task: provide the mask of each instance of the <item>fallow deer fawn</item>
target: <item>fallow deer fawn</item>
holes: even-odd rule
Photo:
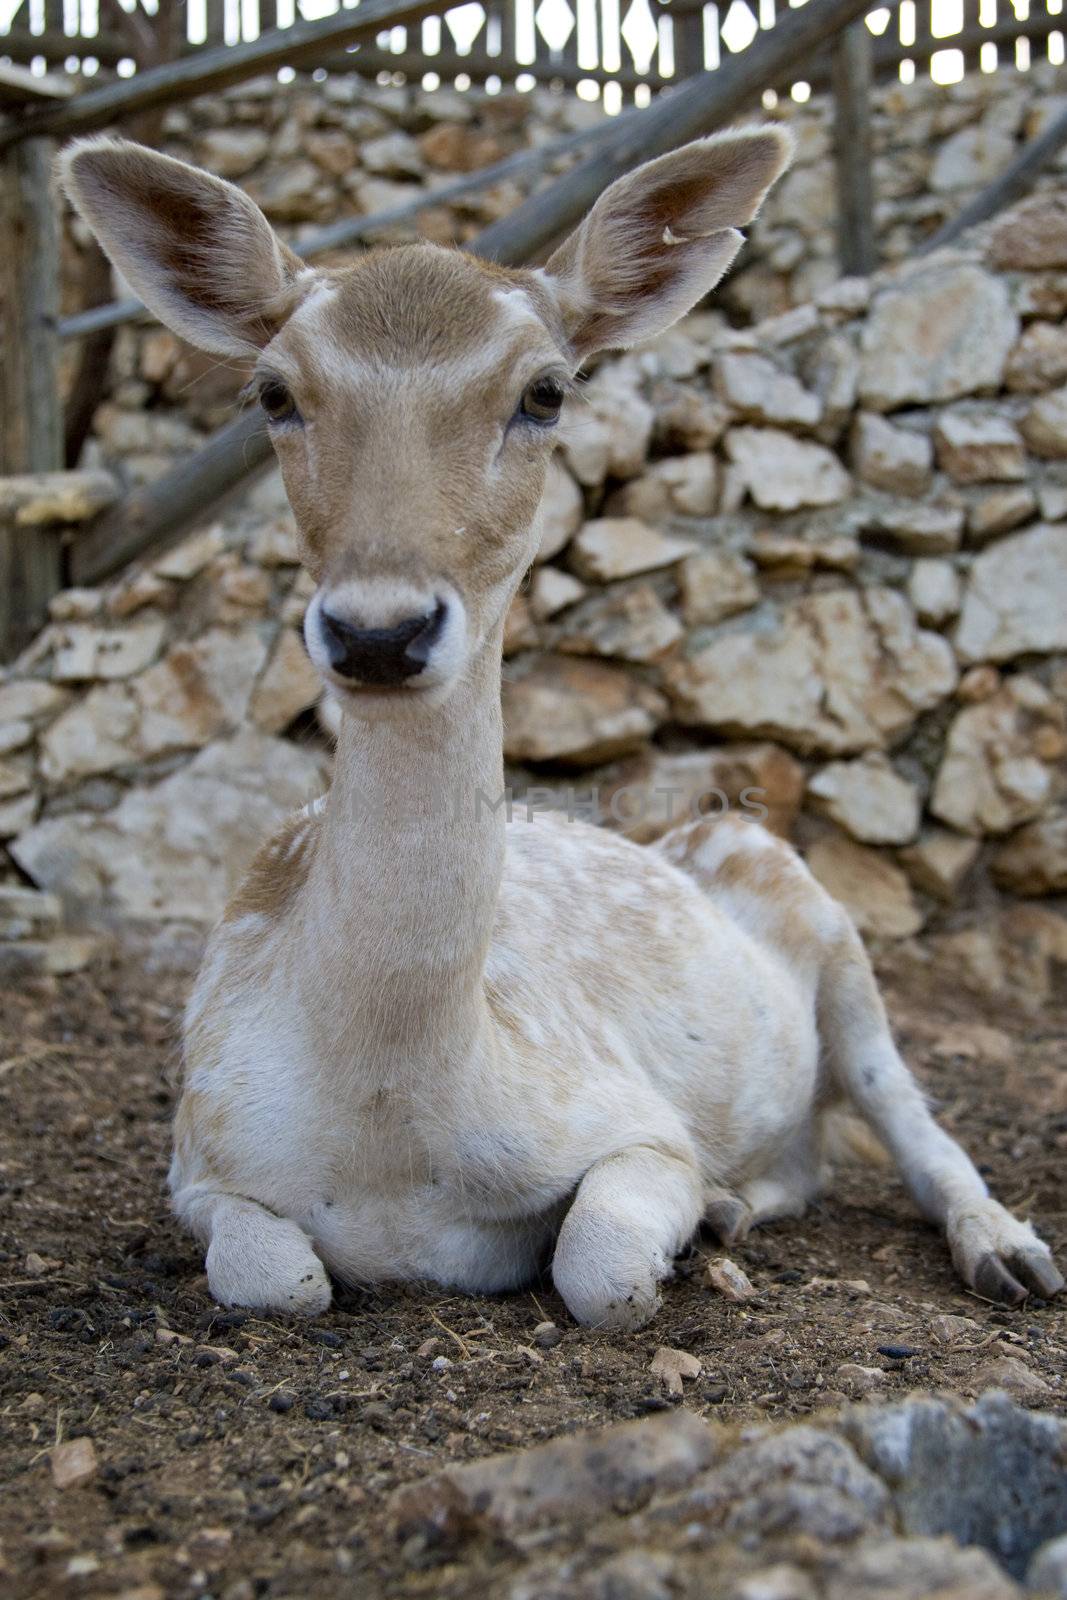
[[[538,547],[538,509],[557,418],[579,365],[596,351],[625,347],[663,331],[712,289],[739,249],[739,234],[790,157],[787,134],[760,126],[689,144],[615,182],[542,270],[510,271],[428,244],[371,251],[345,270],[311,270],[281,244],[256,206],[234,186],[133,144],[87,140],[63,156],[65,190],[132,287],[166,326],[210,352],[255,358],[255,379],[316,590],[305,625],[308,652],[343,709],[333,788],[264,846],[214,934],[187,1013],[185,1082],[176,1119],[171,1185],[176,1212],[206,1246],[209,1288],[221,1303],[314,1314],[330,1304],[331,1284],[417,1278],[479,1292],[527,1283],[551,1251],[554,1283],[577,1320],[622,1330],[652,1317],[674,1257],[705,1219],[727,1242],[770,1218],[799,1213],[821,1184],[827,1115],[843,1104],[859,1112],[893,1156],[919,1208],[945,1232],[959,1274],[983,1296],[1011,1302],[1064,1285],[1044,1243],[991,1198],[967,1155],[936,1125],[897,1049],[855,928],[790,848],[745,819],[698,820],[648,848],[561,817],[509,822],[495,800],[502,794],[501,643],[505,612]]]

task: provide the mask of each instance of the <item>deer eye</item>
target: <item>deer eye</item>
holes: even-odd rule
[[[269,378],[262,382],[258,390],[258,400],[269,421],[276,424],[297,420],[299,416],[293,397],[284,383],[277,379]]]
[[[542,425],[550,425],[558,420],[565,396],[563,385],[555,377],[543,377],[534,381],[525,391],[520,406],[521,416]]]

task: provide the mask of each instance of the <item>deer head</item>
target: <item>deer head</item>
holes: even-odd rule
[[[298,526],[301,556],[318,586],[304,625],[310,657],[347,708],[369,716],[441,698],[479,652],[496,648],[508,604],[537,549],[539,505],[556,422],[580,364],[596,351],[626,347],[664,331],[716,285],[741,245],[737,227],[748,222],[789,158],[791,142],[785,131],[767,125],[697,141],[642,166],[611,185],[542,269],[511,271],[430,243],[373,250],[345,269],[311,269],[283,245],[252,200],[227,182],[135,144],[96,139],[75,143],[60,159],[66,193],[133,289],[166,327],[207,351],[255,360],[251,388],[263,410]]]

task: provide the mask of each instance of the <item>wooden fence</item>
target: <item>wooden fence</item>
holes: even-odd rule
[[[315,65],[322,71],[350,71],[383,83],[499,87],[554,82],[578,88],[589,99],[603,98],[610,112],[629,99],[643,104],[656,90],[743,53],[790,8],[788,0],[467,0],[448,9],[433,8],[413,22],[394,24],[351,49],[329,49]],[[268,31],[353,10],[346,0],[157,0],[151,17],[136,0],[0,0],[0,57],[37,70],[62,68],[83,79],[116,73],[122,77],[188,51],[253,41]],[[1064,0],[904,0],[872,11],[867,21],[874,40],[871,69],[876,78],[956,80],[969,72],[1028,66],[1036,59],[1065,60]],[[828,50],[768,89],[798,94],[829,85],[832,67]]]

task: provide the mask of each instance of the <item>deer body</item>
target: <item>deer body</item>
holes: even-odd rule
[[[562,817],[507,823],[502,809],[501,644],[505,611],[538,547],[537,513],[556,417],[583,358],[660,332],[713,287],[789,150],[780,131],[755,128],[686,146],[611,185],[578,230],[539,272],[507,272],[428,245],[372,253],[341,273],[312,273],[282,246],[252,203],[231,186],[138,147],[90,140],[65,155],[66,188],[132,286],[169,326],[210,350],[250,356],[316,592],[304,623],[308,651],[344,710],[332,790],[263,847],[213,938],[190,1005],[171,1183],[176,1211],[206,1245],[209,1287],[221,1302],[315,1313],[330,1303],[330,1282],[416,1278],[481,1291],[528,1282],[551,1253],[553,1278],[573,1315],[586,1322],[626,1329],[651,1317],[673,1257],[705,1219],[727,1241],[757,1222],[800,1211],[821,1184],[828,1119],[844,1104],[859,1112],[891,1153],[922,1211],[945,1230],[959,1272],[983,1293],[1010,1301],[1063,1286],[1044,1244],[989,1197],[970,1160],[933,1122],[893,1040],[856,930],[790,849],[747,820],[694,821],[648,850]]]

